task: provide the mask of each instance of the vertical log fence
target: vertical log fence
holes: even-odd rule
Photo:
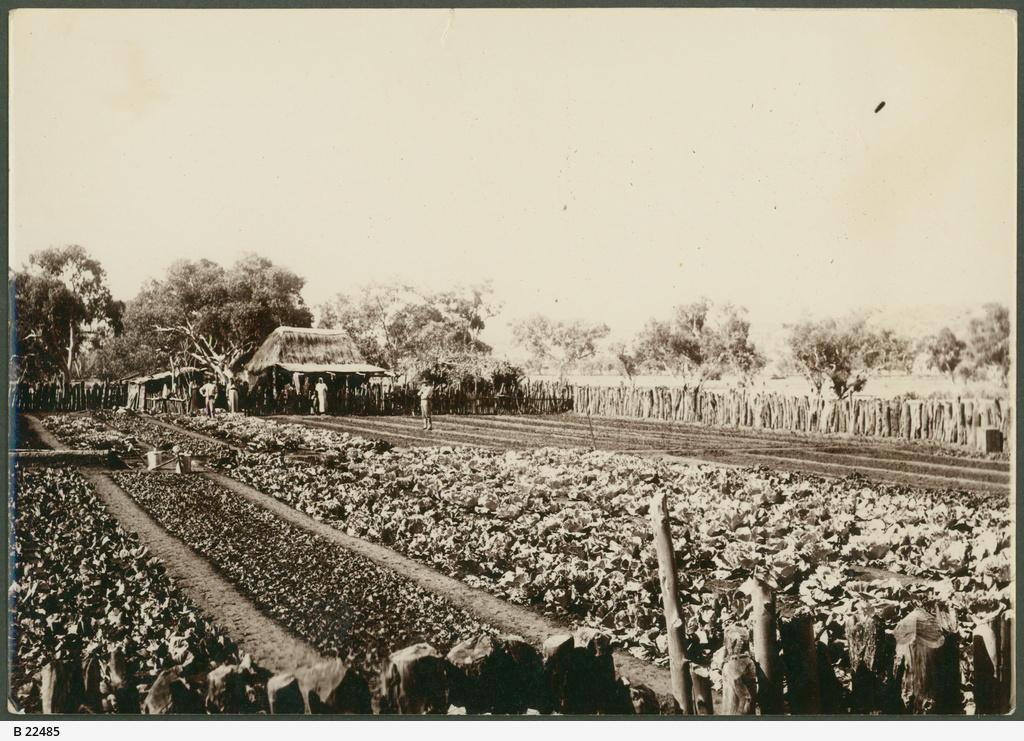
[[[801,396],[741,389],[716,390],[682,387],[611,387],[573,386],[572,407],[577,414],[623,418],[660,420],[710,426],[908,440],[926,440],[942,444],[964,446],[990,451],[1003,449],[1004,441],[1012,441],[1012,408],[1005,399],[929,399],[856,397],[839,400],[807,395]]]
[[[116,408],[127,404],[128,396],[128,384],[119,382],[93,382],[80,381],[69,384],[51,383],[24,383],[13,385],[10,391],[12,397],[9,401],[15,409],[28,412],[70,412]]]

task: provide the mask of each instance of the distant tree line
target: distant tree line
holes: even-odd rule
[[[779,369],[805,377],[816,394],[830,388],[837,398],[845,398],[864,389],[871,376],[886,373],[912,373],[916,361],[923,357],[925,366],[956,379],[992,378],[1006,387],[1010,365],[1010,329],[1008,308],[993,302],[982,307],[982,314],[970,319],[965,340],[960,339],[947,327],[916,342],[887,328],[873,328],[866,314],[803,321],[788,326],[784,354],[776,359]],[[677,306],[668,319],[651,318],[631,343],[617,342],[606,348],[605,358],[614,358],[614,367],[628,380],[641,373],[667,376],[678,382],[694,386],[729,375],[746,384],[765,369],[768,360],[750,339],[750,323],[745,309],[727,303],[717,307],[703,297],[695,302]],[[557,322],[542,316],[532,316],[513,325],[516,342],[527,352],[531,369],[553,369],[559,376],[600,354],[599,342],[610,333],[606,324],[581,321]]]
[[[523,368],[496,356],[480,335],[500,308],[489,282],[434,292],[399,283],[370,283],[310,310],[303,299],[304,278],[253,253],[226,267],[207,259],[173,262],[162,278],[145,282],[135,297],[123,303],[111,297],[104,268],[79,245],[35,252],[24,267],[10,274],[15,343],[11,353],[14,379],[51,381],[90,377],[111,379],[176,367],[195,366],[224,378],[236,372],[271,331],[281,325],[310,327],[317,316],[319,326],[347,331],[367,361],[410,381],[421,379],[480,390],[516,386],[524,376]],[[664,375],[676,382],[696,386],[728,375],[746,383],[765,372],[768,359],[751,339],[748,312],[742,307],[701,299],[677,305],[667,317],[652,317],[630,341],[605,344],[611,330],[604,322],[554,319],[537,314],[512,322],[514,343],[525,353],[528,369],[552,371],[560,377],[589,366],[612,367],[629,381],[641,373]],[[776,370],[804,376],[816,394],[828,388],[840,399],[862,390],[874,374],[911,372],[917,362],[956,381],[990,377],[1006,385],[1010,368],[1010,320],[1007,306],[987,303],[958,336],[948,327],[916,342],[889,329],[873,327],[866,314],[810,320],[788,325],[783,355],[774,358]]]

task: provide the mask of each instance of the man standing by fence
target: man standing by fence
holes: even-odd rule
[[[429,380],[425,380],[420,386],[419,395],[421,407],[421,414],[423,418],[423,430],[432,430],[431,406],[434,389],[433,385]]]

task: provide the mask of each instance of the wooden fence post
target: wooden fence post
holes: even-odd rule
[[[817,642],[814,635],[813,616],[803,613],[783,623],[780,628],[781,638],[786,668],[788,692],[787,697],[790,711],[795,714],[821,714],[821,690],[819,676]]]
[[[951,615],[933,616],[921,608],[917,608],[897,624],[894,633],[896,644],[896,675],[900,682],[903,702],[909,711],[916,714],[953,714],[961,711],[958,638]]]
[[[757,670],[754,662],[749,653],[749,643],[746,631],[738,626],[729,626],[725,633],[725,659],[722,670],[722,715],[752,715],[756,713],[757,705]]]
[[[448,689],[449,664],[430,644],[420,643],[392,653],[385,662],[381,672],[381,712],[405,714],[444,714],[448,707]]]
[[[651,500],[650,514],[659,568],[659,574],[669,650],[670,672],[673,694],[684,714],[693,714],[693,705],[689,664],[685,649],[684,626],[680,612],[678,592],[678,581],[665,493],[658,492]]]
[[[1005,714],[1012,709],[1013,682],[1012,619],[1009,615],[1001,614],[978,623],[973,634],[974,684],[974,697],[977,714]]]
[[[714,711],[712,682],[707,668],[690,663],[691,684],[694,703],[694,713],[700,715],[712,715]]]
[[[860,714],[879,712],[890,714],[900,712],[901,706],[898,689],[892,674],[895,656],[895,641],[871,611],[863,608],[847,619],[845,627],[852,680],[852,688],[850,702],[852,712]]]
[[[763,581],[751,578],[742,585],[741,590],[751,597],[751,640],[753,656],[757,670],[757,702],[763,714],[779,714],[783,713],[782,690],[782,677],[779,668],[779,654],[776,627],[777,622],[775,596]]]

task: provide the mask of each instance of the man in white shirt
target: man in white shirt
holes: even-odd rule
[[[200,389],[200,394],[205,398],[205,408],[207,416],[214,417],[215,413],[214,408],[215,401],[217,394],[217,386],[212,380],[208,380]]]
[[[327,413],[327,403],[328,387],[322,377],[319,377],[315,387],[317,398],[317,412],[322,415]]]
[[[431,401],[434,390],[433,386],[428,380],[420,385],[419,396],[421,403],[421,414],[423,418],[423,430],[432,430],[431,407]]]

